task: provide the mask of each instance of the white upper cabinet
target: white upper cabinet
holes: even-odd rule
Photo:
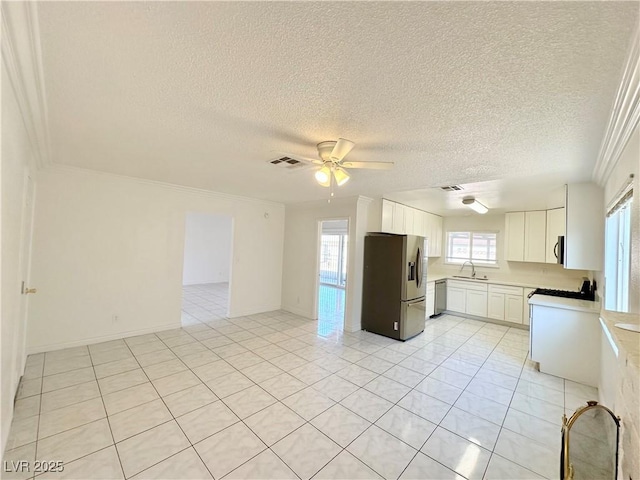
[[[427,236],[429,240],[429,257],[440,257],[442,254],[443,232],[443,220],[440,216],[427,213],[429,220],[429,228]]]
[[[391,233],[393,230],[393,223],[394,203],[384,199],[382,201],[382,207],[381,232],[387,232]]]
[[[547,210],[546,247],[546,263],[558,263],[557,254],[558,256],[558,236],[564,236],[565,234],[566,225],[565,208],[556,208],[558,209]]]
[[[598,271],[603,270],[604,236],[604,208],[603,191],[598,185],[590,183],[567,184],[566,197],[566,222],[565,245],[565,268]]]
[[[415,210],[410,207],[404,207],[404,233],[410,235],[419,235],[415,230],[414,219],[415,215],[414,214]]]
[[[413,226],[414,234],[419,236],[428,237],[425,233],[426,230],[425,225],[426,212],[420,210],[414,209],[413,214]]]
[[[442,217],[417,209],[384,199],[383,198],[382,203],[382,208],[381,231],[391,233],[416,235],[425,237],[428,241],[428,257],[440,257],[442,251],[443,221]]]
[[[535,262],[544,263],[546,260],[546,211],[529,211],[525,213],[524,248],[524,261],[529,262]]]
[[[510,212],[505,215],[505,231],[506,235],[505,242],[505,257],[507,261],[524,261],[525,243],[525,216],[524,212]]]
[[[510,212],[505,215],[505,257],[507,261],[514,261],[535,262],[544,263],[546,260],[546,245],[547,241],[546,236],[546,211],[530,211],[528,212]]]
[[[405,206],[397,203],[395,203],[393,213],[393,220],[392,224],[393,224],[391,233],[401,234],[405,234]]]

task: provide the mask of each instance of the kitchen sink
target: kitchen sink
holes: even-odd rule
[[[487,281],[488,279],[486,276],[482,277],[463,276],[459,275],[453,275],[453,278],[458,278],[470,280],[474,280]]]

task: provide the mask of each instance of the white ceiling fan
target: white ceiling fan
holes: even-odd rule
[[[356,162],[344,161],[344,159],[354,147],[356,143],[340,137],[337,141],[324,141],[317,144],[318,153],[319,159],[312,159],[296,155],[288,154],[291,158],[319,166],[321,167],[315,172],[315,180],[322,186],[327,187],[331,187],[335,180],[335,185],[342,186],[351,178],[346,169],[365,169],[388,170],[394,167],[394,162]]]

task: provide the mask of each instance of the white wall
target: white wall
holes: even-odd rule
[[[2,107],[1,184],[1,233],[0,237],[1,251],[1,286],[0,303],[1,325],[1,390],[0,399],[1,437],[1,448],[4,452],[13,413],[13,400],[20,377],[24,371],[25,351],[25,326],[23,309],[26,304],[26,297],[20,294],[20,285],[26,271],[22,262],[28,262],[28,253],[21,248],[25,245],[22,237],[23,221],[30,217],[29,212],[23,209],[25,190],[25,176],[30,174],[28,164],[32,162],[33,158],[23,120],[3,64],[2,73]]]
[[[232,222],[231,216],[196,213],[187,213],[186,217],[183,278],[183,285],[189,285],[225,282],[229,282],[229,269],[231,257]]]
[[[584,276],[588,276],[589,272],[580,270],[566,270],[561,265],[551,264],[505,261],[505,214],[488,214],[484,215],[472,214],[467,216],[461,216],[443,217],[443,256],[430,259],[428,268],[433,272],[449,274],[457,274],[460,269],[460,265],[449,265],[445,264],[446,236],[448,231],[477,231],[498,232],[497,241],[497,268],[477,266],[475,271],[480,275],[486,275],[491,279],[517,279],[524,282],[529,281],[533,283],[551,287],[576,290],[580,287],[580,279]]]
[[[613,201],[623,185],[627,182],[630,174],[634,174],[633,187],[634,194],[631,213],[631,259],[630,268],[629,311],[635,313],[640,313],[640,125],[635,130],[611,174],[605,184],[604,194],[605,208]],[[601,280],[603,286],[602,275],[598,275]],[[604,285],[605,294],[606,296],[606,285]]]
[[[232,277],[230,293],[230,315],[239,316],[280,308],[281,295],[284,207],[279,204],[136,180],[130,178],[73,169],[59,168],[43,172],[38,177],[39,190],[36,203],[32,277],[39,294],[32,299],[28,330],[28,346],[31,351],[42,351],[179,326],[180,322],[185,225],[186,213],[192,211],[232,215],[234,227]]]
[[[341,199],[334,199],[329,203],[322,201],[286,206],[282,299],[282,309],[313,319],[317,318],[316,298],[317,294],[318,238],[320,221],[341,218],[349,218],[349,239],[345,312],[345,330],[356,331],[360,329],[361,316],[363,252],[367,221],[367,208],[370,200],[363,197]]]

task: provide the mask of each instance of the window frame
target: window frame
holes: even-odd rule
[[[605,236],[604,275],[605,280],[604,303],[605,308],[612,311],[629,312],[630,290],[632,224],[631,211],[633,207],[634,193],[632,188],[627,188],[608,211],[605,220]]]
[[[445,238],[445,247],[444,264],[461,266],[466,261],[471,261],[476,267],[491,268],[500,268],[498,255],[499,245],[499,231],[493,230],[452,230],[450,231],[446,231]],[[486,259],[473,259],[473,239],[474,235],[495,235],[495,260],[491,261],[487,261]],[[466,233],[470,235],[470,244],[471,258],[464,260],[457,261],[449,256],[450,246],[450,235],[453,233]]]

